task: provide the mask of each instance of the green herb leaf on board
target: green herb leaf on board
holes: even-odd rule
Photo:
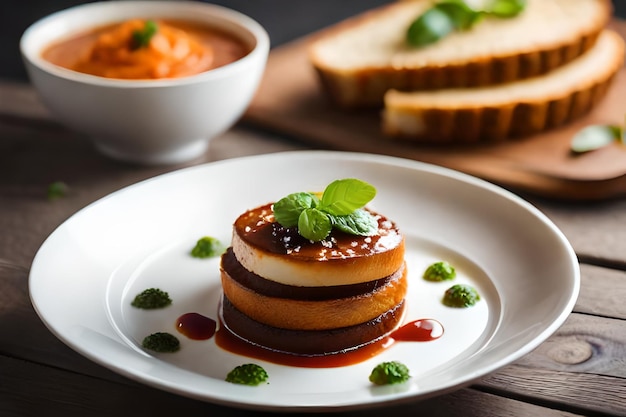
[[[580,154],[599,149],[621,140],[622,134],[622,130],[619,126],[613,125],[590,125],[578,131],[573,137],[570,144],[571,151],[576,154]]]

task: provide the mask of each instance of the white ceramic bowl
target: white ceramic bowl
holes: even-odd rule
[[[100,151],[117,159],[143,164],[166,164],[184,162],[202,155],[206,150],[210,140],[230,128],[241,116],[254,96],[264,70],[269,50],[269,38],[262,26],[252,19],[236,11],[215,5],[199,2],[175,1],[108,1],[77,6],[50,15],[36,22],[25,31],[20,42],[21,53],[29,76],[43,102],[58,120],[73,130],[86,134]],[[123,21],[132,18],[168,18],[201,22],[234,34],[252,47],[251,52],[241,59],[230,64],[192,76],[159,80],[129,80],[111,79],[79,73],[56,66],[41,58],[42,50],[56,41],[98,26]]]

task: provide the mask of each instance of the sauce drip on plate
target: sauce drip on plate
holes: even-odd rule
[[[420,342],[432,341],[442,336],[444,331],[443,327],[440,322],[433,319],[419,319],[405,324],[392,333],[390,337],[397,341]]]
[[[439,321],[432,319],[419,319],[405,324],[387,336],[377,341],[355,349],[335,354],[310,356],[302,355],[296,355],[267,349],[248,342],[238,337],[221,324],[216,334],[216,344],[225,350],[236,354],[270,362],[291,366],[313,368],[327,368],[347,366],[365,361],[377,355],[397,342],[426,342],[435,340],[443,335],[444,329]]]
[[[192,312],[181,315],[176,321],[177,330],[182,334],[193,340],[204,340],[209,339],[215,335],[217,324],[215,320],[197,313]]]

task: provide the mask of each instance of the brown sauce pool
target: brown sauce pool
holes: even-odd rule
[[[252,48],[233,35],[209,26],[194,22],[179,20],[154,20],[158,29],[145,46],[139,47],[133,44],[133,32],[142,31],[146,26],[146,20],[135,19],[92,29],[53,44],[42,51],[42,58],[53,64],[76,71],[107,78],[124,79],[152,79],[177,78],[193,75],[231,63],[249,54]]]
[[[432,319],[425,318],[412,321],[403,325],[388,335],[376,341],[357,348],[340,353],[325,355],[296,355],[268,349],[255,345],[243,340],[231,332],[221,324],[215,335],[217,345],[229,352],[252,358],[289,366],[311,368],[330,368],[347,366],[363,362],[378,355],[398,342],[427,342],[436,340],[443,335],[444,329],[439,321]]]
[[[216,330],[217,322],[210,318],[194,312],[185,313],[176,320],[176,325],[178,332],[193,340],[204,340],[212,338],[215,334]]]
[[[427,342],[436,340],[443,335],[444,329],[440,322],[434,319],[427,318],[414,320],[401,326],[388,335],[376,341],[346,352],[326,355],[296,355],[272,350],[255,345],[243,340],[228,330],[223,324],[219,324],[214,320],[196,313],[185,313],[177,319],[177,328],[179,332],[194,340],[205,340],[215,337],[216,345],[229,352],[252,358],[289,366],[312,368],[330,368],[346,366],[366,361],[399,342]]]

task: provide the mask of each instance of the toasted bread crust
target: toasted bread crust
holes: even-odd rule
[[[611,3],[606,0],[587,0],[593,13],[584,16],[584,21],[572,23],[571,30],[561,30],[558,36],[550,36],[543,39],[533,34],[536,28],[528,27],[528,36],[519,36],[519,42],[502,42],[503,46],[494,47],[493,53],[487,54],[482,50],[478,50],[475,55],[468,54],[458,57],[452,53],[447,57],[426,55],[433,48],[446,48],[449,44],[451,50],[471,47],[472,43],[486,39],[498,46],[499,40],[514,36],[506,32],[519,33],[520,29],[514,26],[533,25],[525,20],[505,19],[508,26],[499,22],[480,22],[473,31],[444,39],[430,47],[407,52],[407,47],[397,40],[389,42],[389,48],[395,48],[404,59],[398,60],[392,53],[387,61],[350,65],[343,65],[330,59],[325,51],[330,49],[333,42],[350,32],[385,19],[400,19],[395,33],[389,34],[390,38],[401,38],[408,25],[407,17],[396,17],[404,15],[412,16],[426,9],[432,2],[420,0],[394,3],[375,10],[345,22],[314,39],[309,46],[309,57],[323,87],[334,102],[344,108],[382,106],[384,93],[390,89],[406,91],[477,87],[507,83],[541,75],[569,62],[582,54],[593,46],[599,34],[609,21],[612,11]],[[559,4],[566,0],[530,0],[527,9],[540,7],[540,2],[554,2]]]
[[[561,125],[584,115],[603,98],[616,74],[623,67],[624,53],[624,42],[620,36],[612,31],[605,30],[594,47],[582,56],[544,76],[499,86],[472,89],[442,90],[435,92],[417,92],[407,93],[391,90],[385,95],[385,109],[383,113],[383,131],[387,136],[425,143],[460,143],[493,142],[538,133]],[[585,64],[586,70],[577,70]]]

